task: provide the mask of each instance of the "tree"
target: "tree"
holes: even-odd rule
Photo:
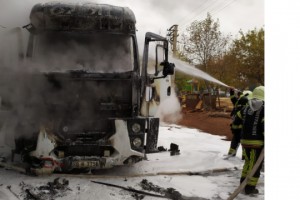
[[[240,84],[245,85],[245,84],[249,86],[264,85],[264,29],[262,28],[258,30],[257,29],[251,30],[246,33],[240,32],[240,38],[234,40],[233,45],[231,49],[231,54],[235,59],[235,63],[237,66],[237,72],[238,72],[237,76],[239,79]]]
[[[228,46],[229,41],[229,37],[223,36],[219,29],[220,25],[218,20],[214,21],[208,12],[206,19],[202,21],[195,21],[188,27],[186,32],[182,35],[183,45],[183,53],[190,61],[192,63],[203,70],[209,73],[209,63],[213,60],[221,57],[225,53]]]
[[[237,74],[234,72],[238,71],[236,69],[236,61],[234,57],[228,53],[223,53],[225,54],[221,56],[217,58],[216,58],[210,62],[209,63],[210,70],[209,70],[211,75],[212,75],[217,79],[229,85],[235,85]]]

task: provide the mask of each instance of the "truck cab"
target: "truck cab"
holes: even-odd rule
[[[30,14],[30,23],[24,27],[30,34],[24,60],[22,80],[22,109],[18,106],[11,105],[11,111],[20,117],[15,125],[13,153],[21,155],[24,162],[29,163],[31,172],[38,174],[59,171],[71,171],[75,169],[102,169],[120,165],[132,164],[142,160],[146,153],[156,152],[159,126],[159,118],[153,116],[158,102],[170,95],[170,77],[174,72],[174,64],[168,62],[168,41],[163,37],[150,32],[146,34],[142,65],[140,64],[135,26],[136,20],[133,12],[128,8],[102,4],[85,3],[81,4],[56,3],[35,4]],[[149,49],[150,45],[155,46],[155,53],[156,59],[149,62]]]

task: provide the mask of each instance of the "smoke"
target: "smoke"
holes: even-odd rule
[[[25,29],[14,27],[21,27],[29,23],[29,15],[33,4],[46,2],[45,0],[37,1],[31,1],[12,1],[0,2],[0,120],[0,147],[3,142],[12,147],[14,146],[13,138],[22,136],[26,138],[31,137],[34,132],[39,130],[41,124],[51,124],[51,120],[57,120],[56,116],[59,114],[63,119],[69,119],[73,118],[88,119],[95,117],[95,104],[100,101],[107,102],[118,101],[122,96],[124,101],[127,101],[129,89],[120,83],[113,85],[107,82],[100,86],[95,82],[82,84],[79,80],[75,83],[58,79],[54,79],[48,76],[41,75],[41,72],[59,72],[71,70],[79,70],[110,73],[131,71],[133,66],[132,45],[132,38],[128,36],[121,36],[113,37],[103,34],[92,34],[86,35],[82,34],[70,33],[67,37],[57,34],[50,35],[45,34],[35,37],[34,53],[32,59],[22,59],[26,53],[29,35],[29,32]],[[67,104],[68,109],[60,109]]]
[[[162,122],[172,123],[176,123],[180,120],[182,119],[181,108],[180,102],[179,101],[173,88],[172,88],[170,96],[161,102],[160,102],[159,106],[155,115],[157,117],[159,117]]]
[[[35,61],[38,65],[43,63],[43,71],[55,71],[78,70],[109,73],[131,71],[134,65],[132,57],[132,41],[130,36],[116,35],[110,35],[102,33],[90,34],[75,33],[58,33],[46,34],[39,36],[39,48],[36,50]]]
[[[172,88],[171,96],[162,101],[159,106],[157,110],[156,116],[160,118],[162,122],[175,123],[182,119],[181,108],[181,106],[177,96],[176,95],[174,89]],[[170,54],[169,59],[170,57],[170,62],[174,62],[176,67],[175,69],[189,75],[196,77],[218,84],[222,86],[229,87],[229,86],[213,77],[210,75],[192,66],[187,63],[182,61],[175,58]],[[154,57],[151,53],[150,56]]]
[[[77,85],[55,80],[49,82],[49,78],[38,75],[40,72],[76,70],[81,70],[103,72],[115,72],[121,70],[120,72],[130,71],[132,66],[133,58],[129,56],[132,50],[131,39],[122,37],[112,38],[103,35],[91,34],[87,37],[81,35],[79,40],[77,33],[70,33],[67,38],[62,35],[54,34],[53,35],[45,34],[35,37],[34,55],[33,59],[26,59],[24,63],[19,57],[27,50],[27,46],[29,34],[26,29],[14,29],[14,27],[21,27],[30,23],[29,16],[32,6],[38,3],[48,2],[45,0],[35,0],[19,1],[13,0],[11,1],[0,2],[0,87],[1,107],[12,111],[7,118],[13,119],[22,122],[15,126],[15,132],[22,135],[30,135],[31,129],[38,129],[40,123],[44,123],[44,120],[52,117],[48,105],[52,102],[60,103],[65,102],[73,108],[77,108],[79,113],[83,116],[89,116],[93,115],[91,106],[87,100],[77,102],[78,107],[75,106],[76,100],[76,93],[82,94],[87,87],[81,87],[80,91]],[[174,91],[172,91],[172,95],[160,104],[157,114],[164,121],[168,121],[175,122],[180,119],[180,105]],[[85,97],[95,100],[99,91],[95,85],[88,86],[92,94]],[[105,93],[105,88],[101,88],[101,92],[103,96],[108,95],[112,100],[114,97],[114,90]],[[140,9],[141,3],[137,7],[133,6],[133,11],[140,14],[146,9]],[[114,1],[115,5],[126,6],[131,7],[131,5],[126,5],[120,1]],[[36,123],[27,126],[32,119],[36,119]],[[140,15],[137,21],[142,19]],[[26,131],[24,127],[30,127]],[[72,2],[71,0],[61,2]],[[4,122],[0,118],[0,123]]]

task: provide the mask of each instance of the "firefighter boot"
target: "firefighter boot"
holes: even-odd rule
[[[246,195],[257,194],[259,193],[258,189],[255,188],[255,186],[252,186],[246,185],[245,189],[245,193]]]

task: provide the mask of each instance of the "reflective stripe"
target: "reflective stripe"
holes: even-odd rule
[[[246,178],[247,174],[248,174],[249,160],[249,159],[245,153],[246,157],[245,155],[245,161],[242,171],[241,178]]]
[[[249,164],[250,162],[249,167],[249,172],[252,170],[255,163],[255,150],[253,149],[251,149],[250,154],[250,160]]]
[[[247,185],[254,186],[256,186],[259,179],[260,178],[252,177],[251,177],[247,183]]]
[[[260,122],[259,121],[260,116],[262,111],[263,106],[262,106],[258,109],[260,110],[257,110],[254,117],[254,121],[252,125],[252,135],[257,135],[258,127]]]
[[[237,113],[237,116],[241,119],[243,119],[240,111]]]
[[[233,129],[242,129],[242,125],[234,125],[233,123],[232,128]]]
[[[230,148],[228,154],[236,154],[236,149]]]
[[[247,174],[248,176],[248,172],[249,174],[252,170],[256,160],[256,151],[253,149],[251,149],[250,153],[250,157],[248,167]],[[251,185],[252,184],[252,180],[251,182],[252,179],[249,179],[247,183],[247,185]]]
[[[254,145],[263,146],[264,145],[264,141],[260,140],[251,140],[241,139],[241,144],[244,145]]]

